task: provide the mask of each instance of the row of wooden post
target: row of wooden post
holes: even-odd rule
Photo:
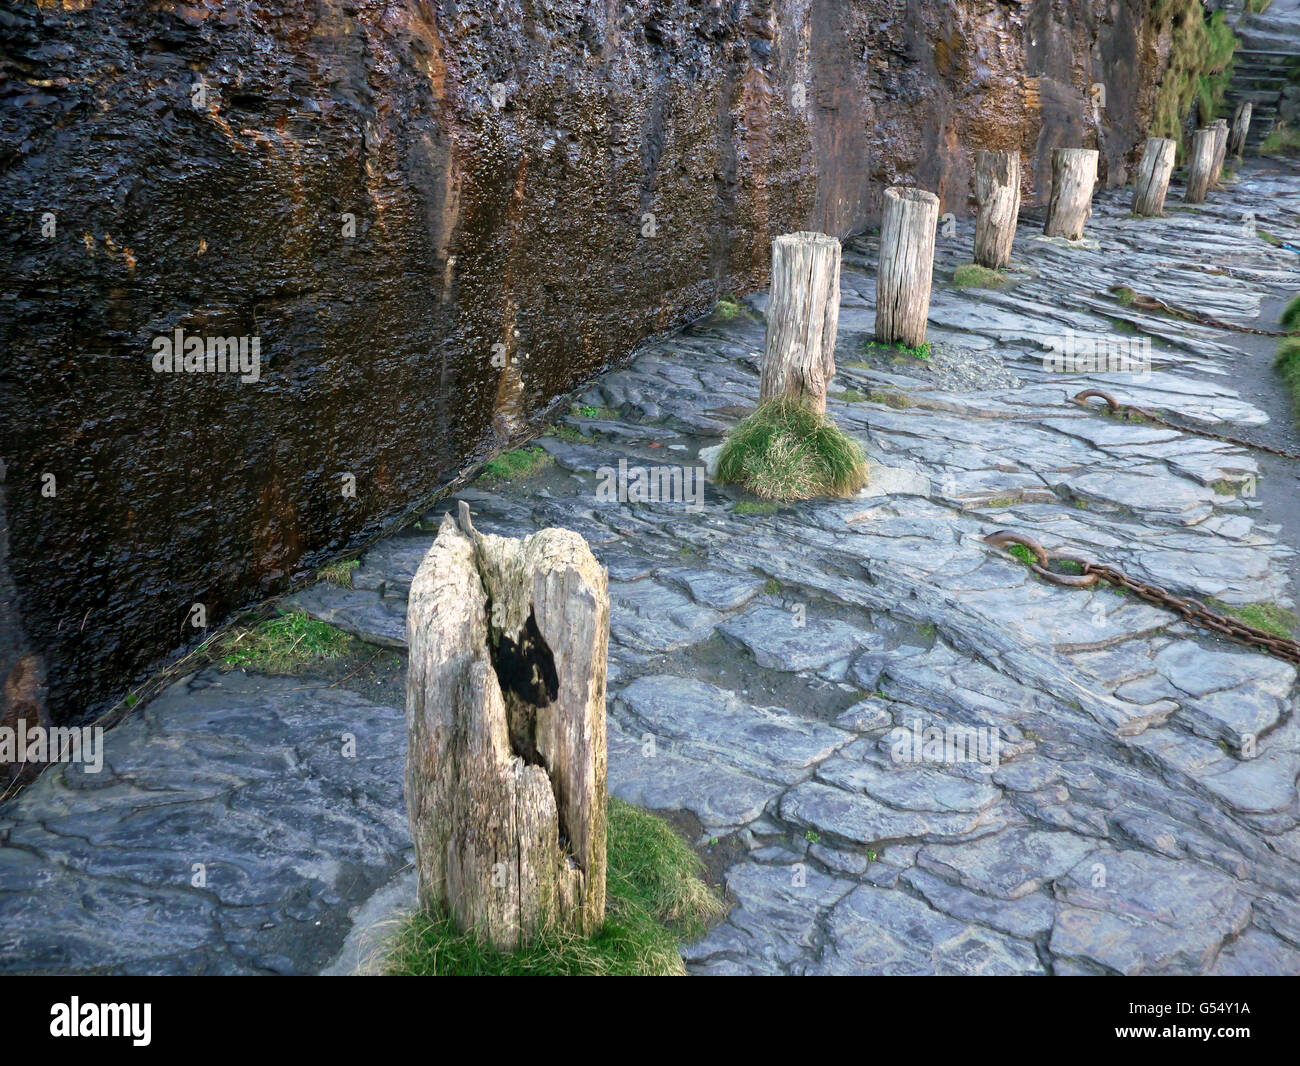
[[[913,347],[924,343],[930,294],[932,262],[939,203],[935,194],[911,188],[892,188],[885,191],[877,285],[876,341]],[[978,207],[974,246],[974,263],[997,271],[1009,266],[1020,206],[1020,161],[1018,151],[977,151],[974,182]],[[1082,238],[1098,174],[1099,152],[1093,149],[1058,148],[1052,154],[1052,184],[1043,234],[1075,240]],[[1209,188],[1218,186],[1228,151],[1241,157],[1251,119],[1251,103],[1238,104],[1231,126],[1222,118],[1195,132],[1184,201],[1202,203]],[[1161,215],[1175,162],[1176,142],[1163,138],[1149,138],[1134,183],[1133,214],[1141,216]]]

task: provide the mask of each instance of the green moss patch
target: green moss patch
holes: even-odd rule
[[[511,952],[502,952],[481,944],[473,934],[460,931],[446,915],[420,913],[408,919],[391,941],[385,969],[389,974],[417,976],[496,975],[682,975],[685,971],[677,943],[699,936],[723,910],[719,898],[700,877],[702,865],[698,857],[667,823],[652,814],[611,798],[608,807],[607,856],[607,909],[604,927],[592,937],[547,933]]]
[[[507,481],[527,476],[535,472],[550,461],[550,456],[541,447],[532,447],[503,452],[485,464],[481,476],[485,481]]]
[[[1002,272],[973,263],[958,267],[953,274],[953,285],[958,288],[1000,288],[1008,284],[1009,280]]]

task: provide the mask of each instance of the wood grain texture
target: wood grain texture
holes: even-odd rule
[[[1176,152],[1176,141],[1164,138],[1148,138],[1135,180],[1132,212],[1136,215],[1149,217],[1162,215],[1170,179],[1175,164]]]
[[[1020,186],[1020,157],[1018,151],[997,151],[979,150],[976,155],[975,184],[978,207],[975,234],[973,259],[976,264],[995,270],[1003,269],[1010,264],[1021,199]]]
[[[916,347],[925,341],[933,271],[933,262],[939,203],[936,194],[914,188],[894,187],[885,191],[877,284],[875,339],[881,343]]]
[[[772,243],[772,271],[764,353],[760,377],[760,402],[782,396],[796,396],[821,413],[825,410],[826,390],[835,372],[834,351],[838,325],[841,248],[838,240],[823,233],[797,232],[777,237]]]
[[[1229,150],[1238,160],[1242,158],[1253,114],[1253,104],[1249,101],[1241,101],[1236,106],[1232,122],[1229,143]]]
[[[1052,158],[1052,186],[1044,232],[1048,236],[1061,236],[1071,240],[1082,239],[1086,222],[1092,213],[1091,200],[1096,181],[1099,154],[1096,149],[1055,149]]]
[[[1188,165],[1188,177],[1183,202],[1192,203],[1204,202],[1211,180],[1214,157],[1216,132],[1209,127],[1195,130]]]
[[[606,746],[605,693],[609,611],[607,577],[578,533],[550,527],[519,541],[475,532],[463,502],[459,524],[447,515],[411,586],[407,620],[408,644],[406,797],[423,908],[444,908],[459,925],[504,950],[550,926],[587,934],[600,929],[605,911]],[[513,644],[554,665],[555,685],[537,702],[528,698],[530,678],[509,673],[501,650]]]

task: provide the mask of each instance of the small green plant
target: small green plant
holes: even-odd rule
[[[229,637],[223,650],[222,660],[227,666],[255,670],[266,673],[287,673],[314,661],[332,659],[348,653],[354,647],[355,639],[337,628],[312,618],[303,611],[293,611],[265,620],[251,628],[238,631]]]
[[[587,405],[572,405],[571,412],[574,416],[589,419],[611,420],[618,414],[610,408]]]
[[[779,507],[776,503],[768,501],[761,502],[751,501],[738,501],[733,508],[733,513],[740,515],[769,515],[777,513]]]
[[[512,952],[502,952],[480,943],[473,934],[460,931],[447,915],[422,913],[409,917],[390,942],[385,968],[389,974],[418,976],[471,975],[683,975],[685,970],[677,945],[679,941],[697,938],[722,911],[722,903],[700,876],[702,866],[698,857],[667,823],[652,814],[611,798],[608,803],[606,920],[601,930],[591,937],[547,932]]]
[[[352,588],[352,573],[360,564],[359,559],[349,559],[347,560],[337,560],[329,563],[322,567],[318,573],[318,579],[339,587]]]
[[[1121,305],[1127,307],[1133,304],[1137,296],[1136,292],[1132,288],[1125,286],[1117,286],[1113,291],[1116,298]]]
[[[1219,612],[1233,617],[1246,624],[1279,637],[1290,638],[1300,624],[1300,620],[1295,613],[1270,602],[1264,602],[1242,605],[1230,605],[1216,599],[1207,599],[1207,605]]]
[[[1019,544],[1013,544],[1007,547],[1007,551],[1026,565],[1030,565],[1037,561],[1033,552],[1026,546]]]
[[[1009,280],[1002,272],[973,263],[960,266],[953,272],[953,285],[958,288],[1000,288],[1008,284]]]
[[[550,456],[542,448],[532,447],[503,452],[485,464],[481,475],[485,481],[505,481],[527,476],[535,472],[549,462]]]
[[[774,578],[769,578],[762,587],[762,592],[768,595],[779,595],[782,591],[782,587],[779,581]]]
[[[811,828],[806,830],[804,836],[805,840],[811,843],[819,843],[821,839],[821,835]]]
[[[865,853],[867,860],[873,863],[879,860],[877,852],[873,849],[868,848]]]
[[[931,344],[927,341],[915,346],[909,346],[901,343],[891,344],[882,344],[873,340],[866,342],[866,348],[870,351],[878,351],[890,353],[894,357],[902,357],[920,360],[930,360],[931,354]]]
[[[733,319],[743,311],[742,305],[732,296],[728,294],[719,298],[714,308],[714,315],[725,322]]]
[[[826,496],[847,496],[856,493],[867,481],[866,461],[859,444],[834,425],[827,417],[794,397],[781,397],[767,401],[731,431],[718,458],[717,479],[720,484],[738,484],[762,499],[791,501]]]
[[[549,434],[562,441],[569,443],[587,443],[590,439],[575,428],[565,423],[558,423],[550,427]]]

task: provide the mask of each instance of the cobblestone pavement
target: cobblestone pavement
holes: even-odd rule
[[[1300,245],[1296,178],[1253,166],[1208,205],[1184,209],[1174,190],[1167,219],[1129,219],[1127,191],[1099,195],[1085,241],[1073,246],[1021,224],[1011,289],[955,291],[946,281],[970,250],[971,224],[940,240],[930,332],[944,371],[866,356],[875,288],[871,238],[846,245],[832,417],[865,444],[873,479],[861,496],[738,514],[738,495],[710,484],[702,505],[601,502],[601,468],[698,465],[756,398],[764,298],[656,344],[591,386],[563,433],[538,440],[554,463],[524,482],[464,490],[481,530],[516,536],[553,524],[583,533],[611,574],[609,777],[612,793],[647,807],[692,812],[709,838],[738,834],[740,857],[725,875],[733,909],[685,954],[694,973],[1300,973],[1300,727],[1293,667],[1209,636],[1116,591],[1051,587],[980,538],[1008,526],[1181,592],[1233,603],[1288,602],[1289,532],[1261,523],[1259,495],[1295,491],[1293,468],[1263,479],[1251,452],[1150,425],[1122,423],[1066,403],[1074,391],[1097,385],[1192,422],[1248,434],[1268,417],[1235,389],[1244,336],[1123,307],[1106,290],[1120,284],[1229,322],[1255,323],[1263,302],[1295,292],[1298,260],[1242,223]],[[53,771],[0,812],[0,971],[313,972],[328,965],[361,907],[410,862],[401,790],[402,713],[324,684],[208,671],[187,678],[109,735],[105,772]],[[404,645],[405,591],[433,533],[407,533],[372,547],[347,590],[321,584],[293,598],[301,608],[379,644]],[[1070,345],[1153,339],[1149,373],[1045,370],[1044,355]],[[972,384],[952,391],[962,365]]]

